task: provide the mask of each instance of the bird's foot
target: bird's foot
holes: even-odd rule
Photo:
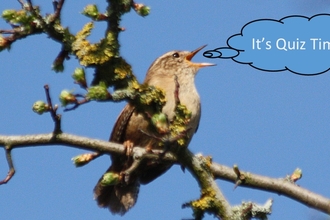
[[[127,155],[125,156],[129,156],[128,157],[132,155],[134,144],[134,143],[129,140],[128,140],[123,143],[123,144],[126,150],[125,154]]]
[[[145,148],[146,152],[149,153],[153,154],[154,152],[152,149],[152,145],[148,144]]]
[[[124,184],[127,184],[129,181],[129,173],[128,173],[125,171],[119,173],[120,177],[120,179],[119,177],[120,181]]]

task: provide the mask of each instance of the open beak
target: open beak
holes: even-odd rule
[[[204,45],[200,47],[193,51],[189,54],[186,56],[186,60],[190,61],[191,64],[198,67],[202,67],[213,66],[217,64],[207,63],[195,63],[191,62],[191,59],[201,50],[207,46],[208,45]]]

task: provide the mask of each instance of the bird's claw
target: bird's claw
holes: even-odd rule
[[[126,156],[131,156],[133,151],[134,143],[129,140],[128,140],[123,143],[123,144],[126,150]]]
[[[128,184],[130,176],[128,172],[124,171],[122,172],[120,172],[120,178],[121,182],[126,183],[124,184]]]

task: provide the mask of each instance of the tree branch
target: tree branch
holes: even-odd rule
[[[54,4],[56,4],[56,7],[54,7],[55,10],[53,18],[53,21],[59,18],[60,16],[61,11],[64,3],[64,0],[60,0],[58,1],[54,1]]]
[[[198,182],[201,189],[201,198],[197,200],[184,204],[183,207],[190,206],[193,210],[195,219],[202,219],[205,212],[212,214],[216,214],[218,218],[223,220],[232,219],[232,210],[230,205],[226,199],[217,185],[209,168],[211,164],[211,159],[203,157],[201,154],[193,155],[187,148],[183,148],[178,154],[178,159],[183,166],[188,168],[188,169]]]
[[[330,211],[330,199],[310,191],[299,186],[291,182],[285,178],[272,178],[251,173],[247,172],[239,171],[246,177],[239,186],[246,187],[271,192],[285,196],[295,200],[305,205],[323,212],[329,215]],[[215,178],[225,180],[231,182],[237,182],[237,176],[232,168],[215,163],[212,163],[211,168],[213,175],[214,173]]]
[[[8,152],[15,148],[32,147],[45,146],[60,145],[78,148],[92,151],[101,152],[104,154],[126,154],[126,149],[123,145],[106,141],[95,139],[64,133],[57,134],[51,133],[46,134],[28,135],[20,136],[0,135],[0,145],[5,148],[7,157],[8,160]],[[330,213],[330,199],[303,188],[283,178],[272,178],[246,172],[240,171],[241,175],[244,174],[245,178],[241,183],[240,186],[267,191],[286,196],[310,207],[328,214]],[[238,181],[237,175],[232,168],[212,162],[209,167],[210,170],[216,179],[220,179],[235,183]],[[154,150],[152,154],[146,149],[138,147],[133,147],[132,156],[137,155],[141,158],[168,160],[178,164],[177,158],[168,152],[161,156],[162,151]],[[9,173],[14,172],[14,168],[11,159],[7,162],[11,164]],[[193,160],[199,161],[202,155],[192,155]],[[186,161],[184,165],[185,165],[189,168]],[[187,149],[186,151],[191,154],[191,152]]]

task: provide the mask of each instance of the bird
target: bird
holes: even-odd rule
[[[187,147],[198,127],[201,115],[201,106],[200,97],[195,86],[195,76],[200,68],[215,65],[210,63],[195,63],[190,60],[207,45],[204,45],[193,51],[182,51],[176,50],[168,52],[156,59],[149,68],[145,77],[144,84],[162,89],[165,93],[166,102],[162,109],[162,113],[164,113],[169,121],[173,119],[178,98],[181,104],[185,106],[191,112],[191,116],[187,126],[186,139]],[[135,171],[130,176],[128,181],[115,181],[111,184],[104,184],[103,180],[108,173],[118,176],[132,165],[127,155],[113,155],[111,157],[112,164],[100,179],[94,189],[94,197],[99,207],[108,208],[112,214],[124,215],[130,209],[134,206],[137,201],[140,185],[144,185],[149,183],[167,171],[174,163],[167,161],[143,161]],[[119,115],[111,133],[109,141],[123,144],[127,147],[139,146],[144,148],[161,149],[160,140],[153,137],[147,133],[150,123],[150,118],[142,112],[137,110],[133,103],[128,103]],[[176,99],[175,92],[178,87],[180,88]]]

